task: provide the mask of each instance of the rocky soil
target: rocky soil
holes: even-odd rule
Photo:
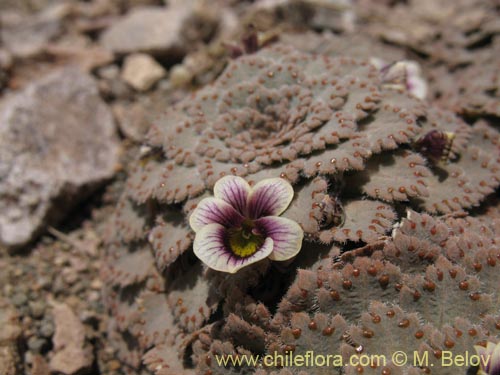
[[[113,1],[57,1],[4,1],[0,2],[0,321],[0,374],[120,374],[124,371],[105,338],[107,319],[101,301],[100,255],[106,219],[116,203],[128,161],[138,152],[140,143],[153,115],[191,90],[194,74],[181,65],[184,57],[220,35],[231,23],[205,10],[205,4],[194,2],[179,2],[167,5],[160,1]]]
[[[248,4],[229,1],[96,0],[88,1],[66,0],[0,1],[0,327],[0,374],[119,374],[125,371],[105,338],[107,319],[101,300],[100,256],[106,219],[113,210],[120,192],[127,164],[138,153],[143,135],[156,115],[190,91],[211,80],[222,70],[229,55],[223,41],[238,41]]]

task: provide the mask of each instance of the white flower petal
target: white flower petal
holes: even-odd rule
[[[234,273],[242,268],[265,258],[269,256],[273,249],[273,241],[270,237],[266,239],[262,246],[252,255],[245,258],[241,258],[234,255],[228,247],[226,239],[227,231],[221,224],[208,224],[198,231],[194,240],[193,249],[196,256],[209,267],[215,270],[223,272]]]
[[[226,176],[216,181],[214,188],[214,196],[219,199],[221,199],[233,206],[237,211],[243,215],[245,215],[246,208],[247,204],[247,200],[251,190],[251,188],[247,181],[241,177],[235,176]]]
[[[480,366],[484,374],[493,374],[492,369],[495,365],[499,367],[500,371],[500,358],[497,357],[495,363],[495,357],[494,353],[498,349],[497,356],[500,356],[500,345],[498,345],[488,341],[486,348],[480,345],[475,345],[474,348],[479,356],[480,356],[481,360]]]
[[[255,219],[264,216],[276,216],[281,214],[288,206],[293,198],[294,192],[293,187],[285,180],[281,178],[273,178],[260,181],[254,186],[248,198],[248,204],[247,206],[249,218]]]
[[[231,205],[222,200],[217,198],[210,197],[202,200],[198,205],[189,218],[189,222],[192,229],[197,232],[207,224],[217,223],[227,227],[239,226],[244,219]]]
[[[304,234],[302,228],[295,222],[289,219],[275,216],[267,216],[259,219],[255,221],[256,226],[264,236],[272,238],[274,245],[273,250],[269,257],[271,260],[282,261],[287,260],[297,255],[301,248]]]

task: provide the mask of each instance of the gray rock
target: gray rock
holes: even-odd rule
[[[43,317],[45,311],[46,305],[44,301],[32,301],[30,302],[29,303],[29,308],[31,316],[36,319],[41,319],[39,318]]]
[[[47,341],[43,338],[35,337],[37,336],[33,336],[28,339],[27,343],[29,350],[35,353],[40,353],[43,347],[47,345]]]
[[[100,79],[98,83],[99,89],[102,97],[110,101],[118,99],[128,99],[133,97],[133,89],[123,81],[119,77],[111,80],[105,79]]]
[[[100,40],[103,46],[116,53],[123,54],[135,52],[148,52],[160,55],[167,55],[165,54],[180,56],[184,55],[186,51],[186,43],[183,42],[182,31],[183,26],[190,13],[187,7],[179,6],[166,8],[162,7],[140,7],[134,8],[120,20],[115,23],[103,33]]]
[[[100,78],[108,80],[113,80],[119,78],[120,74],[120,68],[115,64],[111,65],[109,65],[101,67],[102,68],[97,69],[97,74]]]
[[[15,306],[19,307],[27,303],[28,299],[26,295],[27,294],[21,293],[15,293],[12,298],[12,302]]]
[[[48,321],[44,321],[41,326],[39,331],[42,336],[48,338],[52,337],[52,336],[54,333],[54,327],[53,323]]]
[[[40,288],[44,289],[48,289],[51,287],[52,281],[50,277],[48,276],[40,276],[38,279],[37,283]]]
[[[113,176],[118,159],[119,145],[111,112],[99,96],[96,84],[90,76],[74,69],[65,69],[44,77],[33,83],[21,92],[2,103],[0,110],[0,213],[0,243],[12,248],[24,245],[36,237],[48,225],[53,224],[67,213],[70,208],[105,180]]]
[[[148,110],[139,102],[128,102],[124,103],[118,102],[113,104],[112,109],[118,122],[120,129],[125,136],[133,141],[140,142],[142,141],[150,125],[145,112]]]
[[[67,15],[70,10],[69,4],[62,3],[53,5],[38,13],[27,17],[16,13],[6,12],[0,19],[3,27],[0,30],[0,38],[8,49],[15,57],[26,58],[40,54],[48,43],[59,35],[62,30],[62,19]]]

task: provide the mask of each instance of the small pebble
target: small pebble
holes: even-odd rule
[[[83,281],[77,283],[72,286],[71,291],[72,294],[78,294],[83,292],[88,289],[88,282]]]
[[[96,291],[92,291],[88,294],[88,298],[89,302],[96,302],[100,300],[100,293]]]
[[[103,286],[103,285],[102,281],[97,278],[91,282],[90,287],[95,290],[101,290]]]
[[[40,288],[44,289],[48,289],[51,285],[52,284],[50,279],[51,278],[42,276],[43,277],[39,277],[38,280],[37,284]]]
[[[126,83],[119,79],[117,79],[110,82],[110,94],[116,99],[127,99],[131,97],[132,95],[132,91]]]
[[[71,285],[73,285],[78,279],[78,273],[71,267],[66,267],[62,270],[62,274],[65,282]]]
[[[3,290],[5,295],[9,297],[12,296],[14,288],[13,287],[11,284],[7,284],[6,286],[5,284]]]
[[[155,59],[148,55],[143,53],[137,53],[129,55],[125,58],[121,74],[122,79],[137,91],[146,91],[152,87],[158,81],[165,76],[166,72],[164,69]]]
[[[66,263],[67,263],[67,259],[66,256],[57,256],[54,260],[54,265],[57,266],[61,266]]]
[[[193,78],[193,76],[191,72],[184,66],[179,64],[180,65],[176,65],[171,69],[170,74],[170,80],[173,87],[181,87],[186,85],[190,83]]]
[[[116,371],[120,369],[121,367],[121,363],[119,361],[115,360],[112,360],[108,362],[108,369],[111,371]]]
[[[28,299],[25,293],[15,293],[12,298],[12,303],[17,307],[19,307],[27,303]]]
[[[12,56],[7,50],[3,49],[0,48],[0,68],[4,70],[7,70],[11,68],[13,64],[13,58]]]
[[[42,336],[48,338],[52,337],[54,333],[54,326],[52,322],[43,322],[41,326],[39,331]]]
[[[26,351],[24,355],[24,362],[27,364],[31,364],[33,361],[33,353],[30,351]]]
[[[114,65],[110,65],[102,67],[97,70],[97,75],[101,78],[108,80],[113,80],[119,78],[120,73],[120,69],[117,65],[113,64]]]
[[[33,336],[28,339],[27,343],[28,347],[32,352],[36,353],[40,353],[45,345],[47,344],[47,341],[43,338]]]
[[[66,285],[63,280],[61,276],[62,275],[57,275],[52,286],[52,292],[57,294],[62,293],[66,290]]]
[[[19,277],[19,276],[23,275],[23,270],[20,268],[16,268],[13,273],[15,277]]]
[[[39,318],[43,317],[45,311],[46,305],[44,301],[32,301],[34,302],[29,302],[29,307],[31,316],[36,319],[41,319]]]

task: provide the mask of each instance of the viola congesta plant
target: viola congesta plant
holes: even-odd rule
[[[196,233],[193,245],[194,254],[213,270],[234,273],[246,266],[268,257],[272,260],[281,261],[287,260],[295,256],[300,250],[303,237],[303,231],[297,223],[287,218],[278,217],[289,205],[293,197],[293,187],[286,181],[279,178],[266,179],[259,182],[252,188],[243,178],[235,176],[225,176],[216,182],[214,189],[214,197],[204,198],[190,216],[190,226]]]
[[[500,282],[499,225],[488,218],[480,220],[481,210],[497,204],[487,197],[499,187],[499,132],[483,120],[471,125],[419,98],[407,80],[413,72],[404,64],[394,64],[385,72],[368,57],[302,52],[286,44],[276,44],[231,60],[218,79],[168,108],[149,130],[147,144],[131,170],[122,196],[110,223],[103,272],[107,308],[111,314],[109,335],[120,359],[138,373],[139,369],[160,375],[269,373],[263,369],[231,369],[217,366],[215,354],[265,354],[288,347],[326,353],[350,353],[358,347],[373,355],[385,351],[406,350],[470,350],[488,335],[492,341],[500,332],[500,300],[494,296]],[[453,375],[456,369],[440,369],[436,361],[432,374]],[[311,367],[307,374],[318,374]],[[389,373],[379,368],[375,373]]]

